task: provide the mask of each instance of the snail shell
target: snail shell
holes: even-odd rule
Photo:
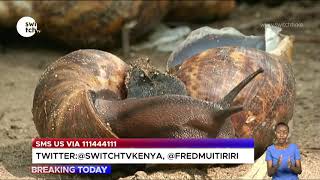
[[[132,40],[140,37],[153,28],[159,23],[161,19],[167,12],[169,8],[169,1],[144,1],[140,0],[130,1],[121,1],[112,0],[108,1],[21,1],[17,2],[13,1],[8,1],[0,2],[0,24],[4,26],[11,27],[15,26],[20,17],[29,16],[33,17],[38,24],[38,29],[43,33],[50,37],[66,44],[72,47],[98,47],[109,48],[119,46],[121,31],[125,24],[135,20],[137,23],[130,33]]]
[[[137,98],[126,98],[125,77],[128,73],[128,66],[119,58],[109,53],[96,50],[78,50],[67,55],[61,58],[49,66],[45,72],[41,77],[38,85],[35,91],[33,107],[32,111],[36,127],[41,137],[170,137],[174,138],[211,137],[215,137],[219,134],[219,130],[223,125],[227,117],[242,110],[242,106],[231,106],[234,97],[256,76],[263,71],[259,69],[247,77],[229,93],[223,99],[216,102],[210,102],[196,99],[189,96],[179,95],[168,95]]]
[[[93,50],[80,50],[71,53],[61,58],[52,64],[47,69],[41,77],[36,89],[34,99],[32,112],[34,116],[34,121],[38,132],[41,137],[117,137],[97,114],[92,102],[89,91],[109,91],[113,98],[123,98],[125,94],[124,89],[124,80],[128,67],[124,62],[117,57],[109,53]]]
[[[235,99],[232,105],[242,104],[245,110],[236,114],[230,116],[236,137],[245,138],[249,138],[253,137],[255,140],[255,154],[257,158],[263,153],[266,147],[272,143],[273,137],[273,128],[275,124],[281,121],[286,123],[292,118],[295,98],[295,82],[292,69],[288,60],[284,58],[290,55],[276,56],[257,49],[240,47],[229,47],[205,48],[208,46],[207,41],[203,43],[196,42],[184,47],[192,49],[193,45],[204,49],[197,49],[199,52],[189,58],[184,59],[180,65],[175,58],[185,56],[183,48],[180,52],[174,52],[174,56],[169,65],[171,64],[178,63],[173,71],[177,77],[185,83],[189,95],[198,99],[215,102],[220,99],[245,77],[256,68],[260,67],[264,69],[264,73],[243,89]]]

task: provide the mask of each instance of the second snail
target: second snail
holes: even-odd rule
[[[247,46],[257,45],[261,42],[260,37],[249,40],[246,36],[238,35],[209,33],[207,30],[204,37],[191,33],[184,43],[174,51],[168,62],[168,74],[157,71],[147,72],[138,67],[131,67],[119,58],[109,53],[97,50],[81,50],[70,53],[50,65],[41,77],[35,92],[32,112],[34,121],[38,132],[41,137],[147,137],[190,138],[211,138],[222,137],[226,138],[245,137],[253,137],[255,141],[255,151],[256,157],[262,154],[264,149],[272,139],[270,133],[274,124],[280,121],[288,122],[292,117],[295,94],[294,79],[288,59],[290,55],[290,42],[287,37],[281,39],[271,53]],[[200,50],[187,58],[185,48],[192,48]],[[227,45],[216,43],[217,40],[231,43]],[[186,57],[181,60],[174,59],[176,57]]]

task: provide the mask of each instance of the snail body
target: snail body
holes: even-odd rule
[[[41,78],[35,92],[34,101],[32,110],[35,124],[38,132],[41,137],[170,137],[174,138],[209,137],[215,137],[217,136],[227,117],[242,110],[242,106],[231,106],[234,97],[256,76],[263,71],[259,69],[247,77],[227,95],[221,100],[214,102],[205,101],[182,95],[168,95],[137,98],[126,98],[125,80],[129,66],[117,57],[109,53],[97,50],[78,50],[67,55],[61,58],[49,66]]]
[[[273,140],[273,128],[280,121],[288,123],[292,119],[295,99],[295,82],[292,69],[290,65],[290,49],[285,47],[283,43],[280,44],[276,55],[247,46],[258,41],[254,40],[247,43],[243,37],[230,41],[230,36],[225,37],[227,40],[220,42],[215,40],[220,40],[224,37],[211,35],[207,35],[189,42],[184,42],[171,56],[168,62],[168,68],[186,85],[187,93],[193,98],[214,102],[224,97],[224,93],[228,92],[254,69],[260,67],[264,69],[264,73],[243,89],[235,99],[232,105],[243,105],[244,111],[231,115],[230,118],[235,137],[244,138],[255,138],[255,154],[257,158],[264,152],[265,148],[271,144]],[[193,54],[187,54],[187,49],[192,49],[194,45],[198,51]],[[219,47],[220,43],[232,42],[233,46]],[[211,46],[218,46],[212,49]],[[287,38],[282,42],[287,42]],[[280,50],[284,52],[279,54]],[[230,128],[225,131],[231,131]],[[180,57],[188,57],[183,59]]]
[[[133,98],[120,101],[114,101],[98,100],[96,104],[98,111],[110,125],[114,133],[121,137],[132,138],[143,138],[147,137],[160,138],[193,138],[216,137],[219,131],[218,131],[225,119],[221,117],[214,117],[213,113],[217,113],[220,108],[213,103],[197,100],[187,96],[171,95],[166,95],[162,96],[157,96],[138,99]],[[231,114],[242,110],[240,106],[226,113]]]

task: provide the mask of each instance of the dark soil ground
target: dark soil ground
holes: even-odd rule
[[[320,42],[320,3],[316,1],[309,3],[302,2],[288,2],[276,7],[269,7],[259,4],[253,6],[241,5],[236,10],[228,19],[213,22],[205,25],[217,28],[228,26],[234,27],[246,34],[263,34],[262,24],[267,22],[272,23],[302,23],[303,27],[283,27],[283,33],[296,36],[294,47],[293,68],[296,80],[297,97],[295,106],[293,135],[291,141],[301,146],[303,172],[300,176],[301,179],[320,179],[320,120],[320,52],[319,48]],[[38,80],[45,67],[51,62],[71,51],[71,50],[48,45],[50,41],[41,42],[35,41],[29,42],[12,39],[4,43],[0,53],[0,179],[34,178],[39,177],[31,174],[29,169],[31,162],[31,139],[38,136],[32,118],[31,110],[34,90]],[[247,173],[252,165],[241,165],[237,166],[181,169],[177,170],[161,170],[154,172],[138,172],[133,176],[126,177],[130,179],[185,179],[238,178]],[[138,52],[134,55],[150,57],[152,64],[161,70],[165,70],[165,66],[169,53],[162,53],[152,50]],[[112,174],[112,178],[128,176],[119,172]],[[188,24],[193,28],[204,26],[197,24]],[[119,50],[110,52],[120,55]],[[61,176],[49,176],[54,179]],[[7,36],[3,32],[1,36]]]

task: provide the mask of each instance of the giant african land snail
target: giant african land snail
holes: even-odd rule
[[[230,104],[241,89],[248,83],[258,74],[262,72],[262,68],[257,70],[247,78],[227,96],[221,101],[216,103],[195,99],[191,97],[182,95],[168,95],[140,98],[131,98],[125,99],[126,93],[124,80],[129,67],[121,60],[117,57],[109,53],[97,50],[78,50],[67,55],[61,58],[49,66],[41,78],[35,92],[33,111],[34,119],[37,129],[41,137],[171,137],[176,138],[209,137],[216,137],[222,124],[227,117],[234,113],[241,111],[242,107],[230,107]]]
[[[265,37],[261,36],[245,36],[233,28],[226,28],[219,30],[213,29],[206,27],[193,31],[184,42],[174,50],[168,60],[167,69],[177,76],[186,86],[188,95],[195,98],[215,102],[220,99],[246,76],[259,67],[263,68],[264,73],[243,89],[235,99],[233,105],[243,105],[245,109],[244,111],[231,115],[232,127],[224,131],[228,132],[234,129],[235,137],[246,138],[254,137],[255,141],[255,154],[257,158],[263,153],[266,147],[272,143],[274,125],[280,121],[288,123],[292,119],[295,99],[295,81],[290,62],[292,62],[292,37],[281,35],[279,28],[266,25],[266,30]]]
[[[41,137],[157,137],[190,138],[221,137],[220,135],[235,129],[234,137],[254,137],[258,156],[269,142],[273,125],[279,121],[289,121],[292,116],[295,93],[294,80],[290,66],[286,61],[280,60],[288,56],[277,56],[252,48],[261,45],[261,38],[236,36],[210,35],[206,36],[195,36],[191,41],[181,45],[172,55],[168,62],[168,70],[177,76],[185,85],[189,96],[168,94],[160,96],[128,98],[126,99],[128,91],[125,86],[125,78],[129,70],[129,66],[117,57],[109,53],[96,50],[81,50],[73,52],[61,58],[49,66],[42,76],[36,89],[32,111],[36,127]],[[175,57],[185,57],[186,47],[198,51],[178,61]],[[230,115],[232,122],[231,127],[225,128],[226,120]],[[264,70],[264,73],[246,87],[247,83]],[[237,105],[244,105],[246,111],[240,112],[242,108]],[[233,100],[243,87],[244,88],[237,98]],[[241,47],[229,47],[232,45]]]

